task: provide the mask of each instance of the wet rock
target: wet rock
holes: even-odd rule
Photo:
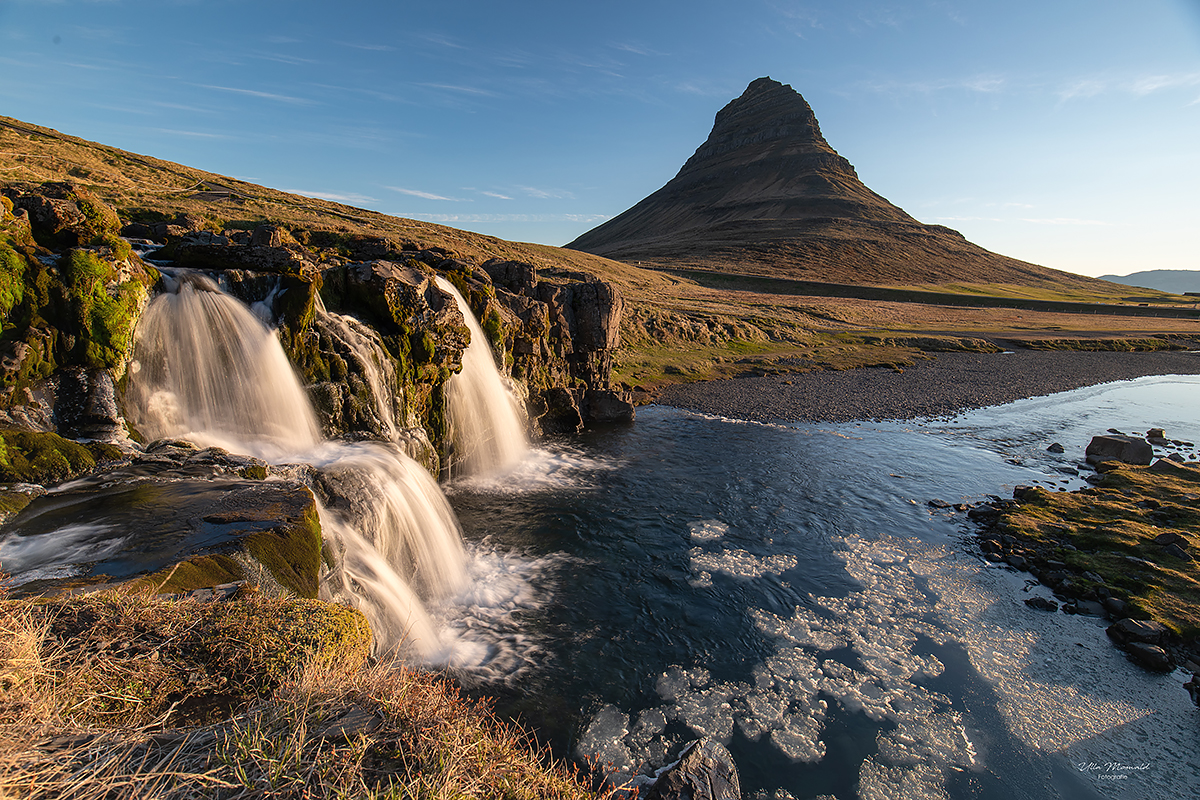
[[[1150,439],[1156,438],[1161,439],[1165,439],[1165,430],[1161,428],[1152,428],[1147,431],[1147,438]]]
[[[1035,609],[1047,612],[1056,612],[1059,608],[1058,603],[1047,598],[1038,596],[1029,598],[1024,601],[1027,606]]]
[[[635,408],[627,392],[619,392],[608,390],[588,390],[584,398],[586,411],[585,418],[588,423],[625,423],[635,421]]]
[[[1010,554],[1004,557],[1005,563],[1020,571],[1025,571],[1028,569],[1029,565],[1026,559],[1022,556],[1014,554]]]
[[[1137,642],[1151,644],[1158,644],[1165,640],[1169,633],[1168,629],[1163,625],[1155,621],[1136,620],[1129,618],[1120,620],[1107,628],[1106,634],[1115,641],[1122,644],[1132,642]]]
[[[1079,615],[1100,617],[1105,615],[1105,609],[1100,603],[1089,600],[1078,600],[1067,605],[1063,609],[1065,613]]]
[[[583,419],[578,402],[573,392],[561,387],[554,387],[540,394],[544,411],[537,415],[537,421],[543,432],[549,434],[569,434],[579,432],[583,427]]]
[[[718,742],[705,739],[689,746],[678,763],[662,774],[646,793],[646,800],[740,800],[741,792],[739,776],[731,755],[725,747]]]
[[[939,499],[932,499],[927,502],[928,507],[938,509],[953,508],[952,504]]]
[[[1124,615],[1128,610],[1128,605],[1125,601],[1115,597],[1107,597],[1102,602],[1102,604],[1109,615],[1115,618]]]
[[[1149,670],[1166,672],[1174,669],[1174,662],[1169,653],[1159,646],[1140,642],[1133,642],[1125,645],[1123,649],[1135,663]]]
[[[1061,454],[1065,452],[1065,449],[1062,444],[1055,442],[1047,447],[1047,452],[1058,454]]]
[[[1092,438],[1085,451],[1088,463],[1097,463],[1108,460],[1113,460],[1136,465],[1149,465],[1153,459],[1153,449],[1149,442],[1138,437],[1119,435],[1100,435]]]
[[[1173,473],[1187,475],[1194,477],[1197,472],[1196,466],[1182,463],[1170,458],[1165,458],[1156,460],[1149,468],[1150,472],[1163,473]]]

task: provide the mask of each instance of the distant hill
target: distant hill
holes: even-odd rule
[[[1126,285],[1153,289],[1180,294],[1187,292],[1200,292],[1200,270],[1147,270],[1133,273],[1125,276],[1111,275],[1104,275],[1099,279]]]
[[[575,239],[566,247],[648,266],[703,269],[848,284],[895,285],[1001,284],[1042,287],[1056,291],[1112,294],[1115,287],[1093,279],[1050,269],[996,254],[970,242],[952,228],[923,224],[867,187],[858,177],[853,166],[825,141],[809,103],[789,86],[767,78],[758,78],[741,95],[718,112],[710,135],[670,182],[623,213]]]

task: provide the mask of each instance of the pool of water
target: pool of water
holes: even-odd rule
[[[492,564],[522,588],[504,608],[467,599],[444,611],[448,624],[492,653],[462,677],[563,755],[592,756],[626,778],[664,764],[683,742],[704,734],[727,743],[738,763],[746,796],[793,797],[1180,797],[1200,792],[1200,715],[1182,687],[1185,675],[1151,675],[1130,664],[1106,639],[1102,620],[1038,612],[1024,606],[1029,577],[979,559],[965,514],[930,507],[928,501],[973,502],[1032,483],[1065,490],[1081,486],[1083,450],[1091,436],[1113,428],[1132,433],[1163,426],[1172,438],[1200,441],[1200,377],[1158,377],[1089,388],[932,421],[768,426],[656,407],[641,409],[636,424],[593,432],[570,446],[544,448],[508,479],[451,485],[448,490],[478,564]],[[1065,446],[1062,456],[1045,451],[1053,441]]]

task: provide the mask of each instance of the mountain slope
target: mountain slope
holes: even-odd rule
[[[669,183],[620,215],[578,237],[566,247],[612,258],[660,267],[693,268],[840,283],[885,285],[1012,284],[1089,292],[1111,293],[1112,285],[990,253],[947,227],[922,224],[863,184],[851,164],[826,142],[809,104],[789,86],[761,77],[718,113],[711,134]]]
[[[1173,293],[1200,292],[1200,270],[1147,270],[1122,276],[1116,275],[1101,275],[1099,279],[1130,286],[1150,288]]]

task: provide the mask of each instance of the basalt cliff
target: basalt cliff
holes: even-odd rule
[[[623,213],[578,237],[565,247],[646,266],[701,269],[835,283],[869,285],[918,285],[959,283],[1101,288],[1101,282],[998,255],[973,244],[951,228],[921,223],[864,185],[850,162],[829,146],[807,101],[789,86],[765,77],[753,81],[742,94],[718,112],[710,135],[670,182]]]
[[[0,182],[0,428],[108,440],[127,434],[123,389],[139,316],[151,296],[165,288],[158,264],[186,268],[211,277],[223,290],[251,306],[274,327],[308,390],[327,436],[385,436],[388,398],[381,399],[364,357],[336,328],[346,316],[366,326],[393,385],[395,423],[418,458],[435,470],[445,459],[445,383],[459,369],[469,334],[454,300],[434,280],[446,277],[468,301],[503,369],[524,399],[532,428],[549,433],[574,432],[588,422],[628,418],[633,410],[610,386],[612,354],[617,345],[624,302],[619,289],[582,270],[511,243],[287,194],[88,142],[15,120],[0,119],[8,175],[21,177]]]

